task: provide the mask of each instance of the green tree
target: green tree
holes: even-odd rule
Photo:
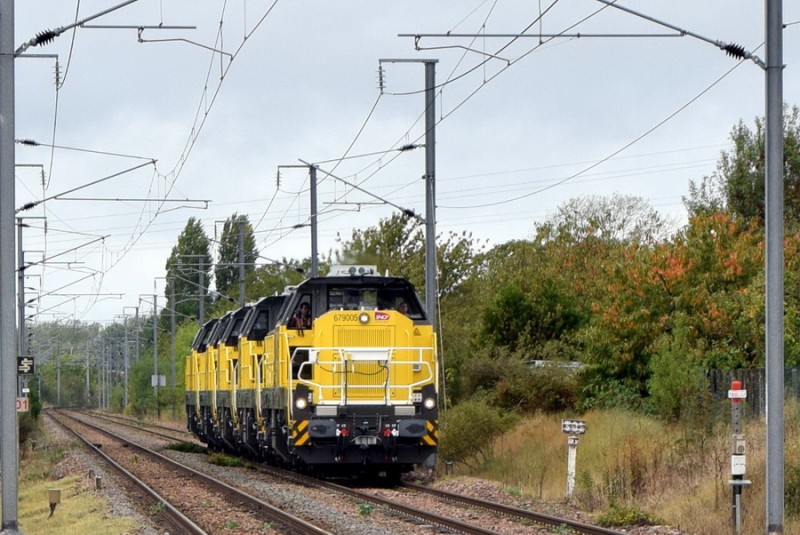
[[[755,219],[763,224],[765,211],[764,178],[765,174],[764,123],[763,118],[756,118],[753,130],[741,121],[733,127],[730,137],[733,147],[728,151],[722,151],[715,172],[697,182],[690,181],[689,196],[683,199],[690,214],[725,210],[749,220]],[[785,217],[787,222],[794,223],[800,222],[800,111],[796,105],[784,110],[784,177]]]
[[[538,282],[532,290],[524,291],[518,286],[504,286],[498,291],[492,304],[484,311],[482,330],[483,337],[496,346],[507,346],[513,349],[535,346],[551,340],[557,340],[564,334],[578,327],[583,320],[576,304],[568,291],[562,291],[553,280],[545,279]]]
[[[287,286],[298,284],[307,277],[310,270],[310,261],[288,260],[284,258],[282,262],[280,262],[258,266],[248,278],[247,283],[248,295],[255,299],[266,296],[282,293]]]
[[[425,286],[425,240],[423,223],[419,220],[402,213],[395,213],[390,217],[379,222],[378,226],[360,230],[354,230],[348,242],[339,237],[340,249],[336,254],[337,261],[341,263],[361,263],[377,265],[380,272],[387,271],[391,274],[409,279],[419,290]],[[440,298],[453,292],[474,273],[477,267],[476,254],[483,247],[468,233],[450,233],[445,236],[437,236],[438,292]]]
[[[377,265],[380,272],[388,271],[392,275],[408,278],[418,287],[424,287],[424,259],[425,245],[423,224],[417,219],[402,213],[395,213],[389,218],[380,220],[378,226],[353,230],[350,241],[345,241],[339,236],[340,250],[336,253],[337,263],[360,263]]]
[[[556,215],[538,229],[550,227],[550,236],[559,238],[568,243],[579,243],[594,238],[603,242],[638,243],[649,243],[661,241],[667,237],[669,229],[666,220],[642,198],[633,196],[615,194],[610,197],[590,196],[574,198],[559,207]]]
[[[165,293],[168,309],[174,309],[178,315],[182,319],[199,317],[201,298],[205,307],[208,302],[208,288],[211,277],[212,258],[210,254],[210,243],[200,220],[191,216],[179,237],[177,244],[173,247],[169,258],[166,263],[167,279]],[[172,301],[173,290],[175,302]]]
[[[218,262],[215,268],[215,277],[217,291],[225,295],[232,296],[238,295],[238,287],[240,275],[240,263],[244,263],[245,281],[254,270],[258,252],[252,226],[247,215],[235,213],[224,222],[218,249]],[[240,261],[240,249],[242,256]]]
[[[711,402],[702,362],[702,350],[697,347],[695,339],[687,325],[682,322],[671,332],[662,334],[655,342],[653,356],[650,362],[651,375],[648,381],[651,411],[665,420],[696,422],[707,417],[710,411]]]

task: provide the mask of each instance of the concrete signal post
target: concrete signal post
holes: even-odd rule
[[[562,431],[568,435],[568,455],[567,478],[567,483],[566,498],[569,499],[572,497],[574,490],[576,467],[577,448],[579,441],[579,435],[583,435],[586,431],[586,423],[582,420],[574,420],[562,419],[561,423]]]

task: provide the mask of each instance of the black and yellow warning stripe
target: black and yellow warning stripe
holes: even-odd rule
[[[291,436],[293,445],[296,447],[298,446],[302,446],[309,442],[310,437],[309,435],[308,420],[298,420],[293,423]]]
[[[424,445],[431,446],[436,446],[438,443],[438,420],[430,420],[426,422],[426,428],[427,432],[426,435],[422,437],[422,441]]]

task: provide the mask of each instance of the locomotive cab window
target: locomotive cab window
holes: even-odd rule
[[[301,365],[309,360],[309,353],[307,349],[297,349],[293,347],[290,347],[292,358],[291,362],[292,368],[292,379],[295,380],[299,378],[306,380],[313,380],[313,366],[303,366]]]
[[[328,290],[328,310],[371,310],[379,308],[378,293],[376,289],[356,288],[330,287]]]
[[[293,313],[288,322],[287,327],[291,329],[299,329],[297,330],[309,329],[312,327],[313,319],[313,313],[311,305],[311,295],[303,295],[301,299],[295,308]]]
[[[261,310],[257,312],[257,314],[253,326],[252,331],[254,339],[261,339],[268,333],[270,328],[269,323],[269,310]]]
[[[425,320],[425,315],[413,290],[405,287],[399,288],[379,288],[361,287],[355,288],[334,285],[329,287],[327,292],[328,310],[398,310],[413,320]]]

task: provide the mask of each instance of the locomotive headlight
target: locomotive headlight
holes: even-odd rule
[[[303,410],[307,407],[308,403],[306,399],[302,397],[298,397],[295,401],[295,405],[298,410]]]
[[[424,403],[423,402],[425,408],[429,410],[434,408],[436,405],[436,400],[431,397],[427,397],[429,398],[425,398]]]
[[[363,324],[367,324],[369,321],[369,316],[366,312],[362,312],[359,316],[358,318],[360,323]]]

